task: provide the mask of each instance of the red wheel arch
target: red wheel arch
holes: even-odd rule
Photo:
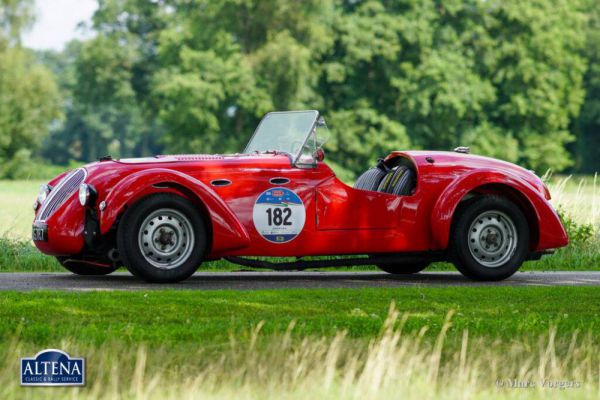
[[[568,238],[556,212],[541,193],[529,184],[518,177],[507,173],[493,170],[476,170],[461,176],[453,182],[441,193],[434,206],[430,221],[433,241],[437,249],[446,249],[448,245],[452,220],[459,203],[469,195],[474,193],[503,195],[510,198],[520,206],[528,218],[532,233],[532,252],[565,246],[568,242]]]
[[[244,227],[229,207],[215,192],[202,182],[178,171],[157,168],[142,171],[128,176],[115,185],[105,199],[106,207],[100,214],[100,226],[101,234],[105,234],[113,225],[120,214],[130,205],[150,194],[165,191],[179,192],[197,204],[206,215],[211,224],[210,229],[212,233],[211,244],[211,251],[235,250],[245,247],[250,243],[250,239]]]

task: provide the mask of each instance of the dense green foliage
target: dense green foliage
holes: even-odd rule
[[[321,109],[333,134],[327,146],[334,164],[351,177],[391,149],[414,148],[449,149],[460,144],[471,146],[473,151],[521,163],[538,171],[573,169],[592,171],[599,167],[598,149],[600,74],[598,67],[599,11],[595,0],[551,0],[490,2],[478,0],[309,0],[305,1],[207,0],[99,0],[99,8],[93,18],[94,39],[69,44],[62,53],[40,52],[38,59],[56,74],[63,99],[64,122],[54,125],[41,154],[52,162],[88,161],[102,155],[131,156],[168,152],[233,152],[241,150],[261,116],[272,109]],[[19,15],[28,16],[28,1],[2,0],[13,7],[0,19],[13,22],[14,28],[4,28],[16,38],[23,22]],[[45,107],[31,134],[36,138],[49,129],[48,116],[58,116],[53,107]],[[34,73],[23,67],[6,65],[23,73]],[[52,78],[42,79],[51,93]]]
[[[567,129],[569,118],[577,113],[583,94],[581,83],[585,63],[578,53],[583,46],[584,16],[563,2],[542,1],[532,5],[519,2],[502,3],[500,7],[480,1],[438,3],[414,1],[310,2],[194,1],[153,4],[134,0],[102,2],[94,22],[100,35],[88,49],[99,57],[94,66],[109,64],[108,83],[83,75],[81,85],[90,87],[97,98],[111,98],[108,104],[121,103],[121,88],[149,95],[155,100],[143,104],[165,129],[162,142],[170,152],[212,152],[240,150],[258,118],[270,109],[317,108],[324,110],[334,133],[330,146],[334,161],[355,173],[391,148],[419,147],[450,148],[459,144],[471,145],[478,151],[514,161],[521,161],[536,169],[562,169],[570,163],[563,145],[571,139]],[[109,66],[119,53],[132,54],[132,63],[121,62],[119,71]],[[85,90],[75,93],[76,103],[95,105]],[[113,50],[103,57],[106,46]],[[134,88],[135,78],[142,83]],[[83,51],[83,62],[89,55]]]
[[[580,118],[575,121],[573,129],[578,136],[575,148],[576,160],[578,169],[582,172],[590,173],[597,172],[600,168],[600,7],[597,0],[588,0],[591,12],[588,14],[587,45],[585,53],[588,59],[588,68],[584,76],[584,86],[586,91],[586,95],[584,103],[582,107]]]
[[[27,162],[33,152],[40,147],[43,138],[47,135],[50,124],[60,117],[60,100],[54,78],[48,69],[36,62],[35,58],[29,51],[22,48],[19,43],[19,33],[21,29],[31,23],[31,1],[11,0],[0,0],[0,177],[13,178],[21,178],[26,177]]]
[[[20,34],[23,29],[31,25],[34,19],[33,16],[33,0],[0,0],[0,48],[4,48],[20,43]]]

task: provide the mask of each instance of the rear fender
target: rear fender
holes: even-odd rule
[[[156,168],[139,172],[128,176],[116,184],[105,199],[106,207],[100,214],[100,226],[101,234],[107,233],[112,227],[118,217],[126,208],[147,195],[164,191],[177,191],[193,197],[191,200],[196,200],[204,210],[210,221],[212,234],[211,243],[211,252],[240,249],[249,245],[250,241],[248,233],[235,215],[225,202],[211,189],[199,180],[177,171]]]
[[[470,193],[482,186],[492,184],[504,185],[517,191],[526,202],[531,215],[527,215],[534,221],[538,232],[533,232],[537,242],[533,244],[532,250],[537,251],[562,247],[568,244],[568,237],[556,212],[544,196],[529,184],[517,176],[495,170],[477,170],[461,176],[451,183],[441,194],[435,204],[430,221],[433,240],[435,249],[447,249],[453,216],[460,202]]]

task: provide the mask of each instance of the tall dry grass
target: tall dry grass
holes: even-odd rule
[[[549,398],[600,399],[600,347],[591,333],[575,333],[569,340],[558,340],[556,328],[551,328],[547,334],[537,339],[505,342],[472,337],[464,330],[461,343],[447,343],[446,334],[452,325],[452,313],[448,314],[434,341],[423,340],[426,327],[416,334],[405,334],[403,328],[408,316],[401,316],[392,305],[381,334],[367,343],[351,339],[342,332],[331,338],[314,338],[292,339],[293,323],[285,334],[268,338],[261,334],[261,324],[254,328],[249,342],[239,343],[232,337],[227,347],[216,351],[198,343],[197,349],[184,351],[166,348],[131,347],[119,341],[99,347],[64,340],[60,347],[74,355],[86,357],[88,385],[84,388],[23,388],[18,385],[18,361],[21,356],[34,354],[38,349],[33,349],[18,340],[18,333],[13,341],[2,346],[0,373],[0,398],[180,399],[215,398],[258,399],[420,399],[438,398],[442,399]],[[529,388],[510,388],[515,380],[520,386],[537,385]]]
[[[551,202],[553,206],[566,212],[578,222],[585,224],[592,224],[597,230],[600,226],[600,184],[597,173],[592,176],[585,176],[581,177],[573,176],[551,177],[549,174],[544,177],[552,196]]]

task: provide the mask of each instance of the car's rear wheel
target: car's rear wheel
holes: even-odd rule
[[[126,211],[119,225],[117,236],[118,248],[124,263],[131,273],[147,281],[161,283],[176,282],[187,278],[193,274],[200,265],[207,249],[207,232],[204,219],[195,207],[189,200],[177,195],[161,193],[149,196],[140,201]]]
[[[529,251],[529,227],[523,212],[513,203],[507,199],[495,196],[486,196],[470,199],[461,204],[458,210],[452,227],[450,249],[453,261],[458,270],[470,279],[496,281],[510,277],[518,270],[526,258]]]
[[[73,273],[79,275],[92,276],[97,275],[95,276],[107,275],[115,271],[119,267],[105,266],[97,266],[90,262],[84,262],[72,259],[68,257],[56,257],[58,261],[64,268]]]
[[[422,262],[409,263],[397,264],[377,264],[376,266],[383,271],[392,274],[402,275],[415,274],[420,272],[427,268],[431,263],[428,261],[424,261]]]

